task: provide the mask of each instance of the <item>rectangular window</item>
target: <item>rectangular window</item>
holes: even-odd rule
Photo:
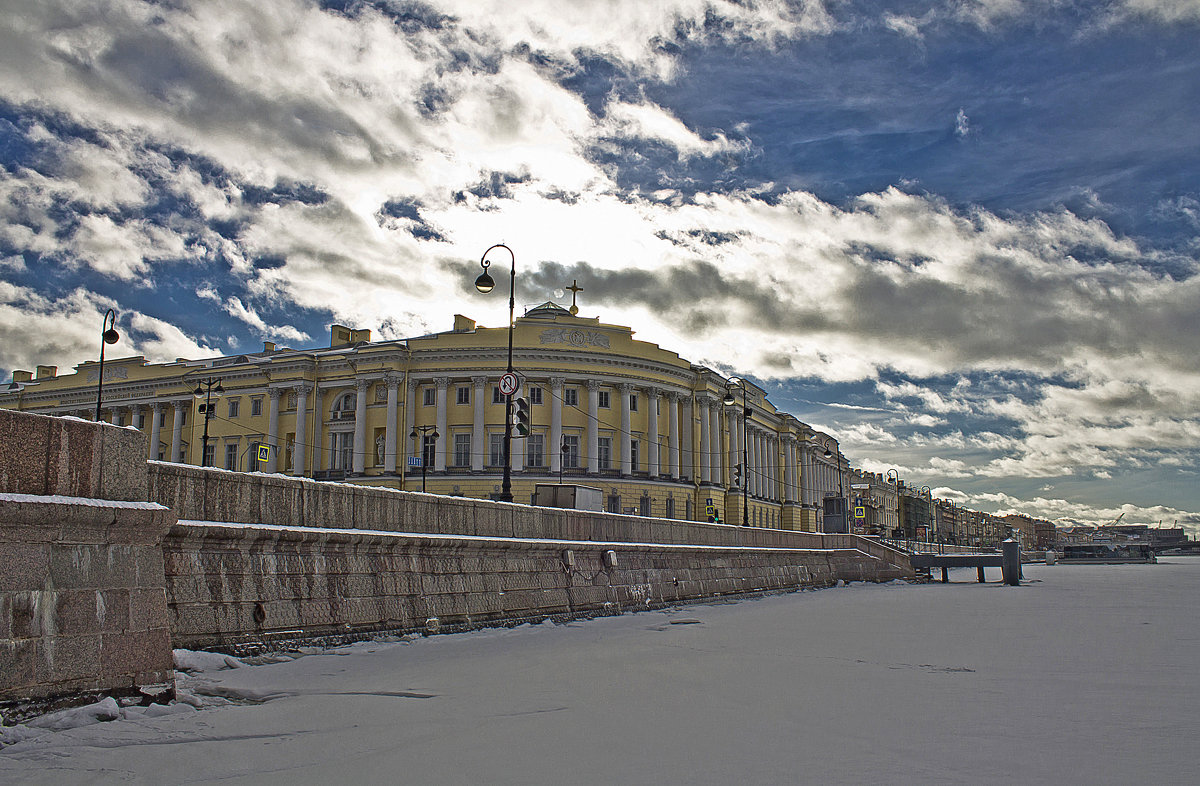
[[[470,465],[471,461],[471,433],[460,433],[454,435],[454,446],[453,461],[455,466],[460,467],[466,467]]]
[[[607,512],[612,513],[621,513],[621,497],[616,494],[610,494],[608,497]]]
[[[466,386],[461,386],[456,388],[456,403],[459,405],[466,405],[470,404],[470,388]]]
[[[423,406],[434,406],[436,403],[436,390],[433,388],[425,388],[422,390],[423,398]]]
[[[492,404],[505,403],[505,398],[501,392],[499,386],[493,386],[492,393]]]
[[[602,390],[598,392],[598,404],[599,408],[610,408],[610,392]]]
[[[238,470],[239,446],[236,444],[227,444],[225,450],[225,469],[234,471]]]
[[[598,437],[597,444],[598,466],[600,470],[606,470],[611,469],[612,459],[612,439],[609,437]]]
[[[675,519],[675,500],[671,497],[666,498],[666,518],[671,519]]]
[[[643,495],[639,501],[639,514],[644,517],[650,517],[651,500],[649,496]]]
[[[203,448],[203,455],[202,466],[210,467],[214,465],[214,462],[216,445],[210,442],[211,443]]]
[[[353,432],[342,432],[331,434],[331,469],[349,472],[353,469]]]
[[[545,438],[544,434],[538,433],[526,436],[526,465],[532,467],[546,467],[544,450]]]
[[[502,433],[493,433],[489,435],[489,466],[498,467],[503,465],[504,438]]]
[[[144,430],[145,426],[146,418],[146,414],[139,414],[137,426],[139,430]]]
[[[563,435],[562,440],[562,467],[565,469],[574,469],[579,467],[579,435]]]
[[[531,405],[541,405],[543,402],[542,388],[538,387],[530,387],[528,395],[529,401]]]
[[[260,397],[251,398],[251,416],[262,416],[262,405],[263,399]]]
[[[165,427],[166,423],[166,413],[164,409],[159,412],[158,422],[159,428]]]
[[[578,388],[565,388],[563,392],[563,404],[567,406],[578,407]]]
[[[431,434],[426,434],[423,438],[423,452],[422,459],[426,467],[434,466],[436,457],[436,438]]]
[[[240,402],[237,398],[228,400],[228,418],[237,418],[239,415]]]
[[[638,397],[636,393],[629,393],[629,409],[632,413],[638,411]]]
[[[631,470],[636,473],[639,469],[639,441],[635,438],[630,440],[631,454]]]

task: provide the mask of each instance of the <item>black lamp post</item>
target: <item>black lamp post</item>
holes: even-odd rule
[[[487,271],[491,263],[486,259],[489,252],[497,248],[504,248],[511,256],[508,338],[507,373],[513,374],[513,343],[515,296],[515,255],[509,247],[503,244],[495,244],[485,251],[480,262],[483,271],[475,281],[475,286],[480,293],[487,294],[494,288],[495,282]],[[503,476],[501,492],[498,500],[512,503],[511,476],[512,400],[512,393],[506,393],[505,398],[505,412],[503,450]]]
[[[742,468],[740,480],[742,488],[743,503],[742,510],[742,526],[748,526],[748,482],[750,470],[748,462],[747,431],[746,425],[752,413],[746,402],[746,392],[745,381],[740,378],[731,378],[727,384],[727,391],[722,403],[726,406],[733,406],[736,402],[733,391],[735,387],[740,387],[741,393],[743,414],[742,451]]]
[[[193,393],[196,399],[204,399],[205,403],[200,406],[200,410],[204,417],[204,425],[202,437],[202,446],[201,467],[209,467],[207,450],[209,441],[209,423],[213,415],[213,399],[218,398],[224,393],[224,389],[219,379],[213,378],[206,378],[199,381]]]
[[[844,495],[843,487],[842,468],[842,457],[839,449],[836,455],[837,472],[838,482],[838,497],[842,504],[842,511],[841,526],[849,531],[847,512],[847,501]],[[824,458],[830,458],[835,456],[834,452],[830,449],[828,439],[822,439],[824,446],[825,444]]]
[[[101,408],[104,362],[104,352],[106,344],[115,344],[119,339],[119,335],[115,328],[116,311],[110,307],[105,314],[102,326],[102,341],[100,349],[97,397],[94,422],[101,421]]]
[[[420,452],[422,468],[422,493],[426,493],[426,481],[427,475],[428,457],[425,444],[426,434],[432,432],[429,436],[433,439],[435,446],[437,440],[440,436],[434,425],[423,425],[421,426],[415,426],[410,433],[410,438],[414,439],[414,446],[419,433],[421,438],[420,447]]]
[[[926,506],[926,521],[927,525],[926,542],[932,541],[932,534],[934,525],[933,518],[931,488],[927,485],[923,485],[919,491],[925,502]]]
[[[565,435],[561,438],[560,455],[560,460],[559,483],[560,487],[563,483],[563,475],[566,458],[569,452],[569,448]]]

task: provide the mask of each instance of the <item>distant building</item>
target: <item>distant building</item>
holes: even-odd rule
[[[1006,522],[1020,533],[1022,546],[1029,549],[1038,550],[1045,550],[1051,548],[1055,545],[1055,527],[1050,521],[1017,513],[1003,517]]]

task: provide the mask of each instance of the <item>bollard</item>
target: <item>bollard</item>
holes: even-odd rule
[[[1020,544],[1012,538],[1001,542],[1002,554],[1002,571],[1004,583],[1013,586],[1019,586],[1021,574],[1020,567]]]

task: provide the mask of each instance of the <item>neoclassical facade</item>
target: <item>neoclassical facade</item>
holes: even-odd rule
[[[404,340],[372,342],[368,331],[333,325],[328,349],[293,350],[266,343],[262,353],[155,364],[136,356],[104,362],[102,418],[144,431],[149,458],[246,471],[270,472],[475,497],[494,496],[501,485],[505,400],[497,385],[507,366],[508,328],[485,328],[456,315],[453,330]],[[733,406],[723,404],[729,380],[654,344],[634,339],[632,329],[576,315],[549,302],[515,320],[513,365],[531,409],[531,434],[512,440],[511,473],[515,502],[530,502],[537,484],[562,482],[600,487],[608,510],[667,518],[707,520],[710,505],[725,524],[741,524],[743,495],[751,526],[820,530],[825,499],[850,492],[850,469],[835,440],[773,406],[761,388],[745,382],[745,411],[740,388]],[[0,407],[92,419],[96,405],[99,364],[87,361],[67,376],[43,365],[35,374],[15,371],[13,383],[0,397]],[[207,416],[208,448],[204,456],[205,399],[194,396],[198,383],[223,388]],[[748,466],[740,468],[746,491],[734,482],[745,454]]]

